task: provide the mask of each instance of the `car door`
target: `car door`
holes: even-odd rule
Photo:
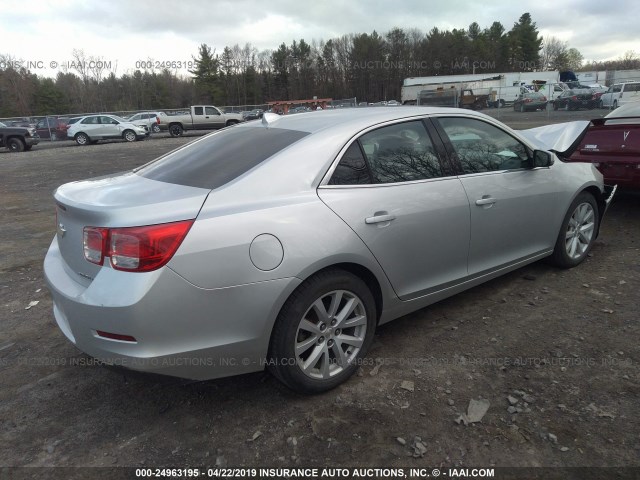
[[[101,128],[99,116],[89,116],[85,118],[80,122],[82,124],[75,131],[86,133],[89,137],[93,139],[100,139],[100,128]]]
[[[118,138],[122,135],[118,126],[119,122],[117,120],[109,116],[100,116],[100,126],[98,130],[99,134],[99,138]]]
[[[460,180],[454,176],[440,143],[434,143],[426,128],[426,124],[419,119],[380,127],[364,132],[347,147],[331,174],[317,190],[322,201],[350,226],[366,245],[382,267],[400,299],[411,299],[431,293],[450,282],[466,277],[470,227],[468,201]]]
[[[220,128],[225,126],[225,120],[218,110],[214,107],[210,106],[205,106],[205,119],[207,124],[207,128]]]
[[[556,241],[558,224],[553,212],[557,212],[557,204],[562,188],[549,167],[532,168],[532,151],[525,144],[503,129],[485,120],[456,116],[442,116],[434,120],[443,139],[454,164],[459,170],[459,178],[467,195],[470,206],[470,244],[468,266],[469,275],[473,276],[539,255],[552,249]]]

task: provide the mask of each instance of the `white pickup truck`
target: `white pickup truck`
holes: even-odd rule
[[[222,128],[242,122],[243,118],[241,114],[228,113],[224,113],[215,106],[205,105],[196,105],[190,107],[190,113],[181,115],[169,115],[161,117],[160,129],[164,130],[168,130],[171,136],[180,136],[186,130],[205,130]]]

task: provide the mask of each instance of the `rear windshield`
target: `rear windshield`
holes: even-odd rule
[[[137,174],[149,179],[170,183],[209,189],[215,189],[233,180],[248,171],[273,155],[308,135],[308,132],[284,129],[259,127],[255,128],[231,127],[201,140],[188,145],[137,169]]]

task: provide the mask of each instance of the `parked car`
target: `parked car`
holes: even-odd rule
[[[312,111],[311,108],[303,106],[296,106],[298,107],[293,107],[288,110],[288,114],[292,114],[309,112]]]
[[[39,143],[40,138],[35,127],[18,127],[8,126],[0,121],[0,147],[4,147],[13,152],[21,152],[27,150],[31,150],[31,148]]]
[[[536,92],[521,93],[513,103],[514,111],[518,111],[522,112],[541,109],[546,109],[547,103],[547,99],[542,93]]]
[[[628,82],[624,83],[613,84],[608,90],[600,96],[599,105],[600,108],[612,108],[614,109],[623,104],[640,100],[640,82]]]
[[[142,112],[133,115],[127,119],[129,122],[139,126],[142,126],[147,128],[149,132],[158,133],[161,131],[160,126],[161,121],[160,118],[161,114],[158,112]]]
[[[586,258],[597,236],[608,201],[601,175],[591,164],[561,162],[547,147],[481,113],[449,108],[409,107],[321,111],[311,115],[280,116],[266,113],[260,122],[247,122],[201,138],[131,172],[66,184],[54,191],[58,228],[44,261],[44,273],[53,298],[53,312],[60,329],[79,349],[110,364],[194,379],[206,379],[268,369],[290,388],[306,393],[321,392],[339,385],[356,371],[371,344],[377,326],[546,256],[563,268],[575,267]],[[556,128],[558,137],[573,144],[575,140]]]
[[[246,121],[261,119],[264,113],[264,110],[260,109],[253,109],[255,110],[241,112],[242,118]]]
[[[611,112],[603,118],[592,120],[585,136],[581,139],[580,144],[570,158],[571,161],[590,162],[594,164],[603,175],[605,183],[616,184],[626,188],[640,190],[640,101],[632,103],[628,103]]]
[[[183,115],[171,115],[161,120],[160,127],[163,131],[166,128],[172,136],[181,136],[185,130],[207,130],[218,129],[234,125],[244,121],[242,114],[230,113],[224,113],[215,106],[207,105],[191,106],[190,111]]]
[[[121,118],[114,115],[87,115],[68,127],[67,134],[68,138],[75,140],[78,145],[94,144],[101,140],[121,138],[130,142],[143,139],[149,135],[149,131],[144,127],[136,125]]]
[[[562,109],[567,110],[577,110],[581,108],[592,109],[596,107],[596,100],[591,89],[585,88],[583,89],[572,89],[566,90],[552,102],[554,110]]]
[[[49,139],[52,141],[61,140],[67,140],[67,130],[69,126],[67,118],[44,117],[37,122],[36,127],[39,137]]]

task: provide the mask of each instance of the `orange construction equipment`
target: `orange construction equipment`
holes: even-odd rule
[[[286,100],[266,102],[270,108],[276,112],[284,114],[288,113],[289,109],[295,106],[310,106],[312,109],[317,110],[319,106],[322,109],[326,109],[328,103],[333,100],[330,98],[323,99],[297,100]]]

